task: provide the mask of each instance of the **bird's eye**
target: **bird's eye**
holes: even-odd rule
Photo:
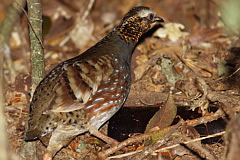
[[[149,15],[148,13],[147,19],[151,21],[154,19],[154,14],[150,13]]]

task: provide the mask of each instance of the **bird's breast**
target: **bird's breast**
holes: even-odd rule
[[[99,86],[98,89],[94,95],[93,95],[91,100],[84,105],[84,109],[87,114],[88,112],[88,116],[89,124],[92,126],[97,126],[98,129],[104,122],[105,122],[115,114],[121,107],[126,99],[127,96],[129,91],[130,83],[130,76],[129,67],[123,62],[116,58],[114,59],[113,60],[113,65],[114,69],[112,74],[110,75],[108,79],[104,80]]]

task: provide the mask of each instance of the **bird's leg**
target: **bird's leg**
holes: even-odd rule
[[[90,134],[91,134],[101,139],[107,143],[111,145],[116,145],[120,143],[116,140],[112,138],[105,135],[99,131],[98,130],[98,129],[93,128],[89,130]]]
[[[74,134],[64,132],[64,133],[60,131],[57,128],[56,130],[52,132],[52,136],[51,137],[48,145],[47,150],[43,157],[43,160],[52,160],[52,159],[57,152],[63,147],[68,145],[73,139],[75,137]]]

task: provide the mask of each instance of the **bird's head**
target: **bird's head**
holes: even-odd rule
[[[158,17],[155,11],[148,7],[140,6],[141,7],[136,7],[131,9],[128,13],[126,13],[122,20],[120,24],[117,28],[119,30],[120,34],[120,36],[128,42],[133,41],[131,42],[136,43],[142,34],[148,31],[155,26],[160,23],[165,21],[162,18]]]

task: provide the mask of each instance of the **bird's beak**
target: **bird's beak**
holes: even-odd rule
[[[151,24],[150,23],[151,28],[156,27],[154,26],[161,24],[159,23],[164,23],[164,20],[161,18],[156,16],[155,18],[154,16],[154,19]]]
[[[161,18],[159,17],[154,17],[154,22],[160,23],[165,21]]]

